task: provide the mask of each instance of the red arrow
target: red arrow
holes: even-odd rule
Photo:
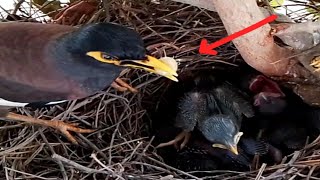
[[[208,42],[206,39],[202,39],[201,43],[200,44],[199,53],[201,54],[216,55],[218,52],[214,50],[213,49],[226,43],[233,40],[234,39],[258,28],[270,22],[274,21],[277,17],[277,15],[272,15],[268,17],[246,28],[228,36],[215,42],[211,44],[208,44]]]

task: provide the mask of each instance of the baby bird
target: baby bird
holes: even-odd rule
[[[241,73],[238,77],[240,77],[239,79],[235,79],[234,81],[239,84],[240,88],[241,88],[246,91],[247,91],[254,96],[253,101],[254,106],[255,106],[260,114],[265,115],[275,115],[280,113],[287,107],[286,96],[277,83],[265,76],[251,69],[248,69],[245,73]]]
[[[207,94],[207,103],[209,112],[209,116],[208,116],[199,123],[198,128],[202,133],[206,139],[213,143],[213,147],[218,147],[228,149],[233,153],[238,154],[237,145],[240,139],[243,134],[240,130],[243,116],[244,115],[249,118],[254,116],[254,112],[253,108],[250,103],[246,100],[237,92],[238,90],[231,85],[227,83],[222,83],[222,84],[213,89],[211,92]]]
[[[197,89],[186,93],[179,103],[179,110],[175,120],[175,127],[182,129],[182,132],[176,136],[176,138],[168,142],[159,144],[157,147],[162,147],[170,145],[174,145],[177,149],[182,149],[188,142],[190,138],[190,133],[195,129],[201,132],[204,137],[211,142],[213,147],[228,149],[235,154],[238,154],[237,147],[238,142],[243,133],[240,130],[243,113],[246,117],[251,117],[255,114],[250,104],[237,93],[235,88],[228,84],[222,83],[221,85],[217,85],[210,89]],[[179,148],[177,143],[183,140]]]
[[[228,149],[235,154],[238,154],[237,145],[240,139],[240,137],[244,134],[241,132],[239,132],[240,128],[240,124],[237,124],[236,119],[229,115],[219,114],[217,115],[213,115],[206,118],[200,123],[199,124],[199,129],[202,133],[206,139],[213,143],[215,143],[211,146],[226,149]]]
[[[168,142],[159,144],[157,148],[173,145],[178,149],[181,149],[186,145],[190,138],[190,132],[193,131],[197,124],[198,123],[204,119],[208,114],[207,104],[205,94],[197,91],[192,91],[186,93],[179,103],[178,108],[179,110],[176,117],[174,126],[182,129],[182,132],[177,135],[174,139]],[[182,140],[184,141],[180,144],[180,148],[178,148],[178,144],[177,143]]]
[[[266,115],[275,114],[282,112],[287,105],[287,103],[285,99],[285,95],[282,91],[278,85],[278,84],[273,81],[262,75],[257,75],[251,82],[249,87],[250,91],[256,94],[254,97],[254,105],[258,108],[259,112]]]

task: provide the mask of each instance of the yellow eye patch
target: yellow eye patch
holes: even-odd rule
[[[86,55],[91,57],[101,62],[106,63],[117,65],[120,65],[120,61],[115,57],[113,57],[107,54],[100,51],[89,51],[91,52],[87,52]]]

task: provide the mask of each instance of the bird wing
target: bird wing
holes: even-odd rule
[[[225,105],[227,109],[229,109],[234,112],[237,117],[240,118],[243,113],[246,117],[253,117],[254,115],[254,111],[252,106],[249,101],[248,101],[237,92],[238,90],[231,85],[226,83],[225,83],[214,89],[214,91],[215,97],[223,104]]]
[[[214,113],[220,114],[222,113],[222,109],[219,107],[216,97],[211,93],[207,93],[205,94],[207,103],[208,110],[210,114],[216,114]]]
[[[183,97],[179,103],[179,109],[175,122],[175,126],[183,129],[187,131],[193,131],[198,122],[203,119],[207,111],[206,100],[203,95],[199,92],[189,92]]]
[[[48,52],[49,44],[55,39],[66,33],[73,31],[75,29],[69,26],[53,25],[55,24],[46,25],[38,23],[9,22],[0,24],[0,98],[10,101],[28,103],[28,102],[45,101],[54,101],[63,100],[69,97],[70,89],[74,89],[72,82],[55,69],[54,60],[48,56]]]

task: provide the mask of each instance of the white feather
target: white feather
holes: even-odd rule
[[[47,103],[46,105],[52,105],[62,103],[68,101],[66,100],[63,100],[59,101],[55,101]]]
[[[23,107],[29,104],[29,103],[16,102],[10,101],[0,98],[0,106],[13,107]],[[67,101],[66,100],[62,100],[60,101],[56,101],[47,103],[46,105],[50,105],[57,104]]]
[[[8,101],[4,99],[0,98],[0,106],[16,107],[23,107],[27,105],[29,103],[24,103],[16,102]]]

